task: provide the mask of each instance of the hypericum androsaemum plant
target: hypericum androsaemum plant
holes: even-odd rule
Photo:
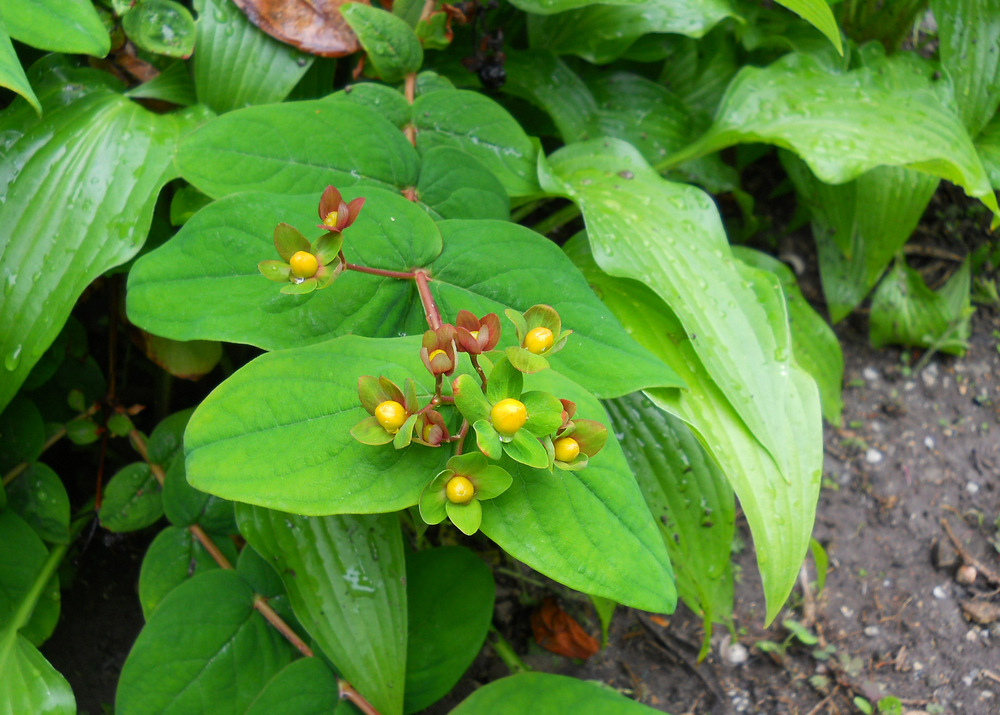
[[[356,2],[331,10],[324,37],[302,36],[261,14],[271,39],[227,0],[8,1],[0,30],[0,84],[23,96],[0,113],[9,172],[0,172],[0,323],[0,423],[26,436],[2,480],[0,523],[26,563],[0,571],[18,606],[1,639],[0,659],[33,674],[31,680],[2,679],[0,696],[31,712],[43,701],[29,683],[43,682],[64,712],[73,695],[35,649],[55,616],[42,592],[71,531],[66,510],[34,497],[22,474],[59,480],[36,464],[50,422],[81,442],[127,433],[144,459],[114,477],[100,515],[105,528],[131,530],[163,515],[170,521],[146,554],[139,595],[148,622],[121,678],[116,712],[137,713],[177,709],[277,713],[308,683],[314,707],[333,709],[341,693],[383,714],[418,711],[449,690],[466,664],[482,644],[494,593],[489,571],[467,548],[405,550],[402,543],[434,544],[446,519],[572,588],[652,611],[670,611],[676,593],[704,618],[706,652],[713,623],[730,624],[733,583],[729,558],[738,496],[754,538],[770,623],[786,601],[808,546],[822,463],[820,416],[839,421],[841,362],[834,334],[798,294],[793,273],[772,257],[730,243],[709,192],[752,206],[722,148],[771,142],[811,219],[829,316],[838,321],[872,291],[871,341],[914,343],[961,352],[968,326],[968,267],[933,292],[899,254],[940,178],[951,180],[995,212],[998,141],[995,39],[1000,16],[989,5],[931,0],[937,23],[934,58],[899,49],[920,3],[843,2],[839,28],[827,3],[787,0],[823,34],[783,10],[736,2],[684,3],[683,13],[569,0],[513,0],[513,7],[396,2],[390,11]],[[147,441],[123,422],[125,407],[52,367],[67,350],[67,317],[88,284],[126,265],[127,313],[147,354],[176,376],[207,373],[224,352],[219,341],[255,345],[268,353],[236,372],[196,409],[164,419]],[[484,688],[455,712],[501,713],[519,696],[541,710],[587,685],[544,676],[520,676]],[[540,236],[580,215],[586,230],[560,247]],[[30,46],[55,52],[22,71]],[[161,245],[135,261],[149,234]],[[240,660],[239,672],[223,667],[222,652]],[[435,594],[461,592],[444,610]],[[330,53],[355,71],[335,73]]]

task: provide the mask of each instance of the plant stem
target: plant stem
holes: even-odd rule
[[[341,700],[348,700],[353,704],[365,715],[379,715],[378,711],[348,682],[342,679],[338,679],[338,684],[339,696]]]
[[[463,419],[463,421],[460,430],[455,439],[457,443],[454,453],[454,456],[462,455],[465,438],[468,432],[469,424],[467,420]]]
[[[532,227],[534,231],[546,236],[550,232],[574,219],[580,215],[580,208],[574,204],[570,204],[544,218]]]
[[[417,277],[415,272],[394,271],[374,268],[349,263],[345,263],[345,269],[375,275],[400,279],[413,280]]]
[[[484,394],[485,394],[487,387],[487,378],[484,372],[480,366],[476,354],[468,353],[470,361],[477,372],[481,379],[481,388]]]
[[[314,653],[311,649],[272,608],[265,597],[255,593],[253,597],[253,604],[255,609],[298,650],[306,657],[313,657]]]
[[[489,631],[493,637],[490,643],[498,657],[504,662],[512,674],[530,672],[531,668],[516,654],[511,646],[503,637],[495,627],[491,623]]]
[[[429,288],[427,272],[419,269],[414,272],[414,277],[422,304],[425,311],[425,316],[431,329],[434,330],[441,327],[442,321],[440,314]]]
[[[6,486],[28,468],[30,462],[21,462],[15,466],[6,474],[2,477],[2,485]],[[66,435],[66,430],[65,425],[57,430],[42,446],[41,453],[46,451],[63,437]],[[90,408],[76,416],[70,421],[81,419],[85,419],[96,413],[100,408],[100,404],[95,402]]]

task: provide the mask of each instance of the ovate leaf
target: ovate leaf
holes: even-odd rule
[[[146,463],[134,463],[117,472],[107,484],[99,515],[102,527],[114,532],[134,531],[149,526],[163,515],[163,510],[160,486]]]
[[[54,52],[87,54],[97,57],[104,57],[110,49],[110,39],[109,34],[90,0],[5,0],[3,14],[10,36],[14,39],[37,48]]]
[[[254,593],[233,570],[211,570],[183,583],[167,596],[153,613],[134,645],[122,669],[115,700],[116,710],[137,714],[180,715],[184,713],[209,711],[221,715],[242,715],[270,678],[291,661],[291,648],[280,634],[263,619],[253,606]]]
[[[480,688],[451,711],[452,715],[505,715],[516,712],[531,713],[535,715],[562,715],[573,712],[586,713],[590,715],[652,715],[658,711],[625,697],[616,691],[603,685],[566,676],[543,673],[523,673],[498,680]]]
[[[146,621],[170,592],[193,576],[219,567],[214,559],[188,529],[171,526],[161,531],[150,545],[143,559],[139,577],[138,590],[140,604]],[[223,538],[216,541],[216,546],[232,563],[236,562],[237,553],[231,540]]]
[[[77,298],[96,277],[136,255],[144,242],[160,187],[176,175],[171,159],[178,137],[197,123],[200,113],[161,115],[151,113],[116,92],[109,75],[92,70],[72,68],[65,59],[54,55],[35,66],[30,73],[46,113],[39,119],[26,103],[12,105],[0,124],[6,138],[7,159],[0,173],[0,193],[7,197],[0,210],[0,258],[8,279],[0,300],[0,320],[11,327],[0,336],[0,360],[4,361],[0,381],[0,405],[6,404],[60,330]]]
[[[399,83],[406,75],[417,73],[423,61],[423,50],[417,37],[406,22],[388,11],[365,4],[355,3],[347,3],[341,10],[341,14],[354,32],[375,72],[382,81],[388,84]]]
[[[283,580],[298,620],[352,685],[382,714],[395,715],[402,713],[407,641],[406,575],[399,519],[394,514],[375,516],[347,516],[305,517],[239,504],[236,515],[242,535],[276,569]]]
[[[32,464],[12,482],[6,486],[9,507],[29,523],[43,540],[52,543],[68,544],[70,540],[69,528],[70,512],[70,504],[68,495],[61,479],[51,468],[44,464],[36,462]]]
[[[352,706],[340,699],[337,675],[321,657],[299,659],[289,664],[272,679],[244,715],[348,715],[355,712]]]

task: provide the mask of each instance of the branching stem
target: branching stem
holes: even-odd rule
[[[418,291],[428,324],[433,331],[440,328],[442,324],[442,320],[438,309],[429,288],[429,278],[427,273],[423,270],[419,269],[413,272]]]
[[[351,270],[363,273],[393,278],[409,280],[416,280],[416,272],[394,271],[363,266],[357,264],[345,263],[344,266],[346,270]]]
[[[29,462],[22,462],[16,465],[3,476],[1,485],[6,486],[28,468]],[[66,435],[66,429],[64,425],[51,435],[42,446],[41,453],[46,451],[63,437]],[[74,417],[71,421],[88,418],[97,412],[100,408],[100,403],[95,402],[92,406],[85,411]]]

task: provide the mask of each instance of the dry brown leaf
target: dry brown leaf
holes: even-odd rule
[[[355,53],[360,46],[356,37],[340,13],[340,6],[349,1],[356,1],[370,6],[370,0],[233,0],[253,24],[272,37],[310,54],[329,57],[339,57]]]
[[[598,641],[584,631],[580,625],[567,613],[560,608],[553,597],[544,598],[542,605],[533,612],[531,619],[532,629],[536,642],[542,647],[556,654],[571,658],[586,659],[598,652],[600,648]]]

